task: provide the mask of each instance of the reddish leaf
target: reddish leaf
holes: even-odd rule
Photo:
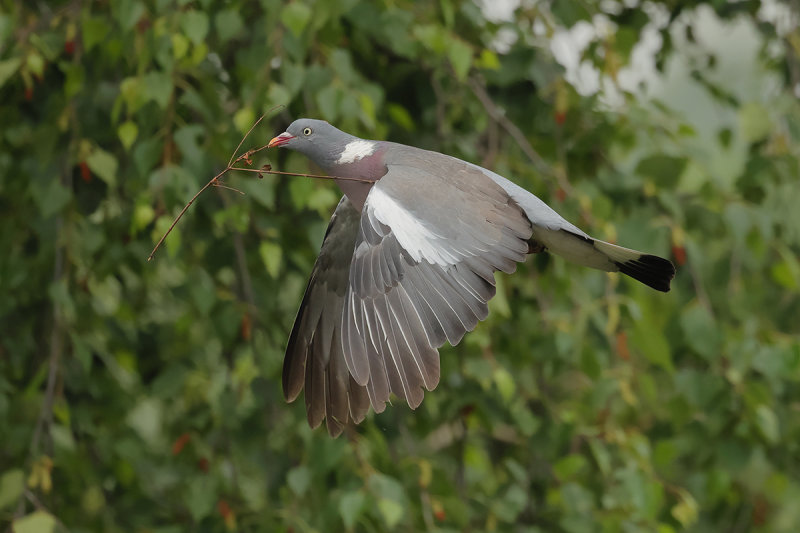
[[[24,97],[26,101],[31,101],[33,97],[33,91],[32,87],[26,87],[24,93]]]
[[[681,246],[673,245],[672,248],[672,253],[678,266],[683,266],[686,262],[687,257],[686,255],[686,251],[685,247]]]
[[[433,513],[436,520],[440,522],[444,521],[446,518],[446,513],[442,505],[439,501],[434,500],[432,503]]]
[[[758,495],[753,503],[752,512],[752,522],[754,526],[763,526],[767,524],[770,512],[770,505],[763,495]]]
[[[618,332],[616,336],[616,350],[619,356],[626,361],[630,359],[630,352],[628,346],[627,340],[627,336],[625,332]]]
[[[91,181],[92,177],[91,172],[88,165],[85,161],[81,161],[79,164],[81,176],[82,180],[87,183]]]
[[[73,40],[66,40],[64,44],[64,52],[69,55],[70,55],[74,54],[75,50],[75,41]]]
[[[150,27],[151,26],[151,22],[148,18],[143,16],[136,24],[136,28],[138,33],[143,33],[147,31]]]
[[[227,518],[232,512],[232,511],[229,505],[226,501],[221,499],[217,503],[218,511],[223,518]]]
[[[217,505],[218,511],[223,518],[227,531],[231,531],[236,530],[236,515],[229,505],[226,501],[221,499],[219,500]]]
[[[554,113],[554,118],[555,122],[559,125],[563,125],[565,123],[566,119],[566,112],[562,111],[558,111]]]
[[[608,419],[610,414],[610,410],[606,407],[599,410],[597,414],[597,418],[596,422],[599,427],[603,427],[605,423]]]
[[[252,321],[250,317],[249,313],[245,313],[242,318],[240,326],[240,330],[242,339],[246,341],[249,341],[251,337],[252,327]]]
[[[174,441],[172,448],[172,454],[175,455],[179,454],[190,440],[192,436],[188,433],[184,433]]]
[[[197,465],[199,469],[205,473],[209,472],[209,462],[207,458],[203,457],[198,460]]]

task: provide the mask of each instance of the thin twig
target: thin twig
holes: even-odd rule
[[[216,182],[219,178],[230,170],[230,166],[218,174],[213,178],[193,196],[193,197],[184,207],[172,223],[167,231],[158,242],[146,260],[151,261],[155,253],[184,214],[197,198],[202,193]]]
[[[701,276],[697,269],[695,264],[691,261],[687,261],[686,265],[688,268],[695,290],[696,296],[698,301],[709,313],[713,317],[715,314],[712,305]]]
[[[420,493],[420,500],[424,522],[427,531],[434,531],[435,527],[433,519],[432,506],[430,495],[427,488],[422,487]]]
[[[63,522],[53,513],[46,507],[32,491],[26,488],[23,492],[23,495],[37,510],[46,512],[52,516],[61,529],[61,531],[68,532],[69,530]]]
[[[54,322],[50,338],[50,354],[48,364],[48,373],[45,396],[31,443],[30,451],[32,456],[36,456],[39,452],[41,437],[45,427],[49,428],[52,423],[53,415],[52,411],[54,400],[56,381],[62,351],[63,339],[63,330],[57,306],[53,304],[53,318]],[[63,249],[59,248],[56,252],[56,257],[53,280],[59,281],[63,275]]]
[[[238,189],[228,186],[217,181],[218,182],[214,183],[214,187],[216,187],[236,192],[242,195],[246,194],[242,191]]]
[[[253,287],[252,280],[247,265],[245,248],[241,232],[235,230],[233,234],[233,241],[241,284],[242,297],[246,302],[248,306],[247,314],[257,314],[258,310],[255,301],[255,292]],[[226,195],[220,194],[224,206],[228,207],[231,201]]]
[[[256,169],[236,167],[232,167],[230,170],[249,172],[259,174],[287,175],[289,176],[304,177],[328,180],[337,180],[354,181],[368,183],[373,183],[374,180],[363,178],[336,176],[300,173],[292,172],[280,171],[269,169]]]
[[[29,453],[32,460],[36,460],[40,453],[43,438],[47,439],[47,454],[52,455],[52,440],[49,432],[53,423],[53,411],[60,361],[64,348],[64,327],[58,305],[53,302],[52,307],[53,324],[50,335],[47,379],[45,393],[30,444]],[[53,280],[56,284],[65,277],[65,249],[63,244],[56,245],[53,272]],[[65,162],[63,171],[59,178],[61,184],[71,189],[71,173],[69,163]],[[24,494],[21,494],[13,518],[20,518],[25,513],[25,505]],[[56,219],[56,232],[59,235],[63,234],[64,217],[59,215]],[[75,146],[74,135],[71,144]]]
[[[481,103],[489,115],[511,135],[523,151],[531,160],[541,173],[551,174],[551,170],[538,152],[534,149],[518,126],[507,118],[503,109],[493,101],[483,84],[478,81],[474,78],[469,78],[469,84],[472,91]]]
[[[234,164],[244,159],[249,162],[252,155],[265,149],[269,147],[269,145],[265,145],[256,149],[252,149],[246,152],[237,158],[233,162]],[[230,164],[229,167],[233,168]]]
[[[499,147],[498,124],[496,120],[491,120],[487,129],[487,147],[483,157],[481,166],[488,168],[493,167],[498,153]]]
[[[280,106],[275,106],[259,117],[240,141],[230,158],[227,167],[213,178],[202,188],[195,195],[184,207],[175,219],[169,228],[156,245],[146,260],[151,261],[155,253],[175,226],[199,195],[211,186],[219,186],[223,188],[230,188],[219,184],[218,179],[232,169],[236,154],[241,146],[254,129],[265,117],[269,113]],[[264,146],[256,150],[250,150],[235,160],[237,162],[242,159],[246,159],[250,163],[252,154],[264,149],[269,146]]]
[[[329,180],[339,180],[354,181],[371,183],[375,180],[351,177],[331,176],[301,173],[278,171],[267,168],[256,169],[236,167],[227,167],[208,182],[204,187],[200,189],[184,207],[174,220],[168,229],[155,246],[146,260],[151,261],[157,251],[188,209],[200,195],[207,189],[212,186],[233,190],[242,194],[243,192],[228,186],[219,184],[219,179],[228,172],[232,170],[254,173],[261,175],[266,174],[295,176]],[[254,153],[268,147],[264,146],[249,152]],[[247,153],[240,156],[238,160],[246,157]]]
[[[42,436],[47,432],[48,438],[53,419],[53,408],[55,397],[55,390],[60,361],[63,350],[63,341],[64,333],[57,305],[53,303],[53,327],[50,338],[50,354],[48,360],[48,375],[44,398],[39,413],[30,446],[30,457],[35,458],[40,455],[40,451]],[[59,281],[63,275],[64,249],[60,247],[56,250],[56,256],[54,274],[54,280]],[[25,513],[24,493],[19,500],[14,515],[15,519],[20,517]],[[59,226],[62,219],[59,216]],[[50,449],[49,454],[53,454]]]
[[[531,161],[536,169],[542,174],[553,177],[557,180],[559,186],[567,192],[572,190],[571,186],[565,177],[554,171],[546,162],[542,156],[535,150],[519,127],[507,117],[504,110],[498,105],[493,100],[486,89],[483,83],[472,77],[467,80],[473,93],[479,100],[490,117],[502,127],[515,141],[520,148]]]
[[[193,196],[176,217],[168,229],[155,246],[146,260],[151,261],[157,251],[188,209],[203,192],[210,187],[217,187],[234,191],[244,195],[245,193],[239,190],[221,183],[219,179],[231,170],[255,173],[261,177],[265,174],[284,175],[321,179],[355,181],[370,183],[375,180],[351,177],[329,176],[300,173],[287,172],[272,170],[270,165],[266,165],[260,169],[238,167],[233,165],[243,160],[248,164],[252,164],[252,155],[268,148],[269,144],[249,150],[237,157],[236,154],[246,138],[250,135],[255,127],[262,121],[267,114],[263,114],[253,125],[240,142],[230,159],[227,167],[215,176]]]
[[[444,91],[439,80],[435,72],[431,72],[431,86],[434,92],[435,99],[436,123],[436,131],[438,143],[441,143],[445,136],[444,126],[446,121],[446,111],[444,101]]]
[[[230,168],[237,153],[246,139],[264,118],[265,118],[266,114],[262,114],[253,124],[248,131],[242,138],[236,148],[233,152],[228,162],[227,168]],[[273,108],[268,111],[271,112],[276,108]]]

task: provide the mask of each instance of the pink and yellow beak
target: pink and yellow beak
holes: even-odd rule
[[[287,144],[290,140],[296,138],[287,132],[285,132],[270,140],[268,144],[268,148],[279,147]]]

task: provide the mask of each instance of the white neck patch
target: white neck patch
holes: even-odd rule
[[[376,148],[376,143],[369,141],[359,139],[359,140],[352,141],[346,145],[344,150],[337,161],[337,164],[343,164],[352,163],[370,155],[372,155]]]

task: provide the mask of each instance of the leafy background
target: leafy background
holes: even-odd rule
[[[57,531],[564,531],[796,531],[800,520],[800,262],[800,143],[800,35],[797,12],[781,2],[590,2],[571,0],[529,2],[302,0],[146,0],[43,2],[0,1],[0,528],[25,533]],[[199,199],[151,263],[146,255],[186,201],[227,162],[233,149],[258,115],[281,103],[244,146],[259,146],[297,116],[318,116],[360,136],[399,141],[452,154],[491,167],[538,194],[597,237],[671,257],[680,267],[671,293],[662,295],[621,277],[585,270],[542,254],[511,276],[500,275],[490,317],[458,347],[442,349],[442,382],[416,412],[397,404],[335,440],[307,427],[302,402],[285,405],[279,388],[283,348],[338,190],[332,184],[299,178],[233,175],[225,182],[247,194],[214,188]],[[308,162],[288,152],[263,153],[258,162],[283,170],[308,171]]]

